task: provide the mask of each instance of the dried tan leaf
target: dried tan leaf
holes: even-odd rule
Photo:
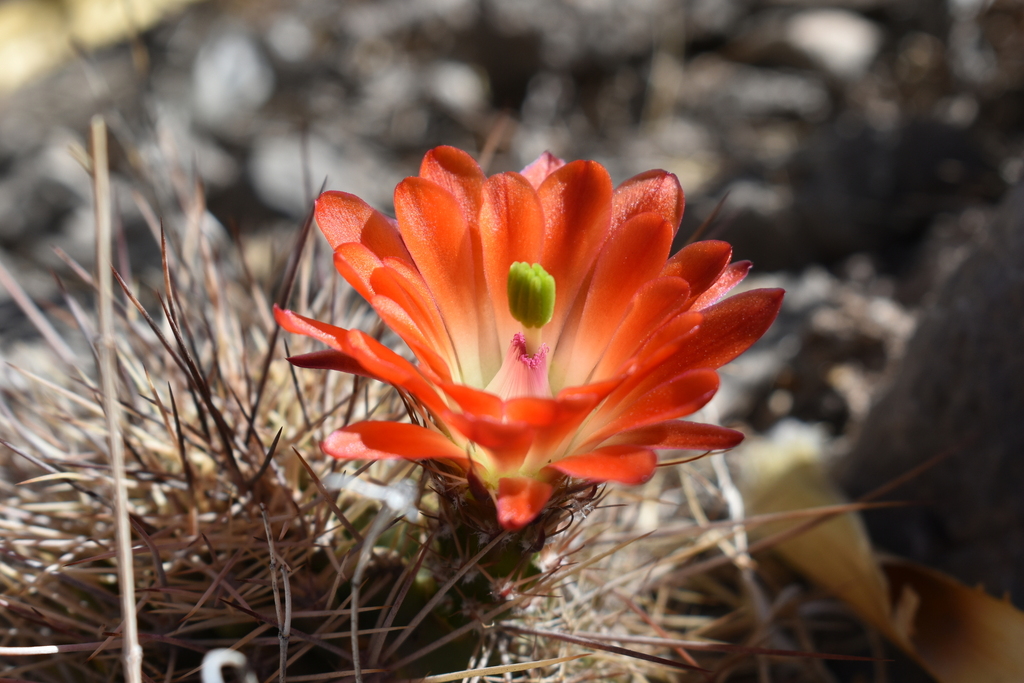
[[[806,524],[808,530],[773,547],[774,552],[808,579],[845,601],[860,617],[880,631],[942,683],[1005,683],[1024,681],[1024,613],[976,588],[970,588],[938,571],[897,558],[877,559],[860,516],[852,512],[813,525],[797,521],[775,523],[753,531],[760,537]],[[748,510],[754,514],[821,507],[846,502],[843,496],[830,481],[820,461],[820,441],[811,429],[790,424],[775,433],[772,438],[753,440],[743,449]]]

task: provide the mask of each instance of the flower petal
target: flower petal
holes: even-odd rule
[[[619,326],[634,295],[645,283],[657,276],[666,260],[671,246],[673,229],[659,214],[649,212],[634,216],[610,236],[602,248],[595,263],[579,325],[575,330],[564,330],[552,360],[551,383],[554,389],[581,384],[586,381]]]
[[[612,226],[622,225],[632,217],[644,212],[657,212],[670,226],[673,237],[678,230],[683,213],[685,200],[682,189],[676,176],[663,170],[652,170],[637,175],[625,181],[616,188],[613,197]]]
[[[530,477],[504,477],[499,480],[496,504],[498,520],[503,528],[510,531],[518,531],[534,520],[543,510],[553,491],[553,487],[549,484]]]
[[[405,272],[390,266],[399,263],[390,258],[384,266],[375,270],[370,279],[370,285],[376,294],[387,297],[392,300],[405,311],[432,347],[433,351],[445,358],[450,368],[456,361],[452,344],[436,306],[418,273],[408,268]],[[415,273],[415,277],[409,276]]]
[[[703,320],[702,314],[688,311],[677,315],[652,333],[635,356],[628,361],[622,369],[626,376],[600,410],[603,417],[617,410],[619,405],[630,402],[633,394],[645,392],[675,376],[660,372],[666,363],[685,348]]]
[[[739,261],[728,266],[709,288],[693,301],[691,306],[697,310],[703,309],[716,303],[745,278],[752,265],[750,261]]]
[[[448,361],[435,351],[436,346],[433,340],[422,331],[415,320],[410,316],[406,309],[391,298],[381,295],[374,295],[369,302],[380,317],[406,344],[413,352],[419,361],[429,367],[435,376],[451,379],[451,375]]]
[[[428,459],[449,459],[469,464],[465,451],[438,432],[412,424],[377,421],[366,421],[357,423],[331,433],[320,445],[325,454],[338,459],[347,460],[359,459],[368,460],[397,459],[417,460]]]
[[[586,437],[586,443],[600,443],[619,432],[689,415],[703,407],[713,396],[719,385],[719,377],[714,370],[699,369],[686,372],[649,390],[637,389],[629,397],[637,396],[634,400],[625,401],[609,411],[611,419]]]
[[[280,326],[289,332],[312,337],[326,344],[337,351],[346,352],[346,342],[348,330],[300,315],[290,310],[282,309],[275,304],[273,310],[275,319]]]
[[[565,165],[565,161],[553,155],[549,152],[545,150],[538,158],[523,169],[521,173],[535,189],[540,187],[544,180],[555,171]]]
[[[603,447],[588,453],[571,456],[551,464],[550,467],[565,475],[594,482],[614,481],[627,484],[640,484],[651,478],[657,463],[657,457],[653,450],[626,445],[613,445]]]
[[[690,296],[696,298],[709,288],[724,271],[732,256],[732,246],[725,242],[714,240],[705,240],[687,245],[669,259],[661,273],[664,276],[680,276],[690,284]]]
[[[384,381],[404,389],[412,394],[429,409],[438,414],[446,411],[447,407],[432,385],[424,379],[415,366],[404,358],[362,331],[350,330],[347,336],[345,352],[349,354],[370,372]]]
[[[511,422],[471,413],[448,413],[444,419],[467,439],[483,447],[486,451],[477,450],[473,459],[484,461],[480,463],[488,474],[514,473],[518,472],[533,441],[533,428],[523,422]]]
[[[331,349],[318,351],[289,357],[287,359],[293,366],[309,369],[319,369],[334,370],[352,374],[356,374],[377,379],[368,373],[356,360],[344,353]]]
[[[441,384],[442,390],[454,400],[463,411],[494,418],[501,419],[504,413],[504,405],[502,400],[495,394],[462,384],[448,382]]]
[[[374,294],[370,281],[373,272],[381,266],[382,262],[369,248],[361,243],[343,243],[335,248],[333,259],[336,270],[367,302]]]
[[[604,444],[611,445],[625,444],[658,449],[676,449],[700,451],[723,450],[733,448],[743,440],[744,436],[741,432],[720,426],[683,420],[671,420],[621,432],[608,439]]]
[[[591,267],[609,232],[612,189],[611,179],[604,167],[593,161],[574,161],[560,168],[549,175],[538,190],[545,218],[545,229],[540,264],[555,278],[557,290],[553,319],[544,329],[544,341],[557,340],[567,317],[572,309],[581,286],[590,273]]]
[[[470,232],[459,203],[451,193],[429,180],[413,177],[404,180],[395,190],[395,208],[403,238],[435,301],[451,337],[456,351],[463,381],[478,386],[483,385],[480,364],[480,330],[478,324],[474,257]]]
[[[592,375],[593,379],[602,379],[619,370],[627,360],[638,352],[644,343],[653,333],[678,312],[679,307],[689,298],[689,286],[684,279],[677,277],[660,277],[645,283],[633,297],[626,314],[619,326],[615,330],[605,352],[599,361]]]
[[[412,260],[397,229],[392,222],[354,195],[343,192],[329,191],[321,194],[315,205],[315,218],[318,225],[333,249],[344,243],[361,243],[380,258],[395,257],[410,261]]]
[[[763,335],[775,319],[781,306],[784,293],[782,289],[758,289],[737,294],[701,311],[703,321],[684,347],[665,364],[664,373],[669,374],[692,368],[718,368],[731,361],[747,349]]]
[[[485,184],[479,222],[486,282],[496,322],[498,339],[507,343],[523,326],[510,315],[507,295],[507,280],[511,263],[518,261],[536,264],[540,259],[544,228],[544,216],[537,192],[523,176],[515,173],[504,173],[490,177]]]
[[[486,178],[478,163],[467,153],[452,146],[439,146],[427,152],[422,161],[419,175],[449,191],[458,201],[467,224],[471,224],[475,222],[479,213],[482,189]]]
[[[466,152],[450,146],[439,146],[427,152],[420,167],[420,177],[433,182],[450,193],[459,205],[468,230],[473,261],[449,263],[449,267],[466,269],[466,274],[472,278],[472,288],[470,292],[475,303],[477,322],[477,335],[476,344],[481,364],[482,377],[488,378],[498,371],[501,363],[501,346],[508,340],[499,340],[495,328],[494,309],[487,294],[487,282],[484,271],[484,251],[480,233],[479,220],[483,189],[486,177],[476,161]]]

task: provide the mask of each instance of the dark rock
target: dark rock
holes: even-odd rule
[[[889,496],[918,503],[915,507],[869,513],[868,521],[872,536],[882,547],[947,571],[970,584],[981,582],[996,595],[1008,591],[1018,605],[1024,604],[1024,457],[1024,356],[1021,352],[1024,331],[1024,185],[1014,189],[995,219],[976,233],[967,256],[935,291],[887,393],[873,408],[851,453],[840,464],[838,473],[850,494],[859,496],[902,475],[937,455],[945,458]]]
[[[801,246],[818,260],[830,263],[856,252],[884,250],[916,240],[939,211],[955,211],[992,194],[994,172],[976,140],[964,129],[923,119],[890,131],[843,121],[826,127],[812,138],[788,168],[794,187],[794,210],[801,222],[798,230]],[[787,268],[800,264],[777,264]]]

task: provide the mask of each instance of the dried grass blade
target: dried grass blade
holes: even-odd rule
[[[0,261],[0,285],[6,288],[14,301],[25,314],[61,360],[70,366],[76,366],[75,354],[19,284],[14,276]]]
[[[96,221],[96,258],[99,289],[100,369],[114,487],[119,589],[121,600],[122,627],[124,643],[124,674],[128,683],[142,683],[142,650],[139,644],[136,616],[134,565],[128,507],[127,485],[125,479],[124,446],[121,424],[121,406],[117,399],[116,344],[114,334],[111,249],[112,230],[111,193],[107,152],[107,137],[106,124],[101,116],[94,116],[91,123]]]
[[[614,654],[621,655],[666,666],[671,668],[711,673],[708,669],[644,653],[626,648],[606,644],[592,637],[593,634],[589,634],[585,637],[580,635],[559,633],[552,631],[545,631],[530,629],[509,625],[502,625],[502,629],[527,635],[551,638]]]
[[[488,667],[440,675],[431,676],[418,680],[417,683],[447,683],[464,680],[477,676],[502,675],[557,665],[579,659],[588,655],[588,653],[582,653],[567,656],[537,661]]]

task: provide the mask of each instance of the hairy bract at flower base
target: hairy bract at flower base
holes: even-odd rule
[[[676,176],[660,170],[645,172],[614,188],[606,170],[594,161],[565,162],[546,153],[520,173],[502,173],[487,178],[468,153],[442,146],[426,154],[418,176],[404,179],[395,190],[396,221],[384,216],[350,193],[324,192],[316,202],[315,220],[333,249],[336,268],[413,351],[415,364],[360,331],[343,329],[278,308],[274,315],[284,329],[319,339],[331,348],[289,359],[297,366],[355,373],[390,383],[414,398],[424,425],[365,420],[334,432],[320,446],[327,455],[342,459],[432,459],[465,477],[469,497],[492,499],[502,528],[518,531],[539,516],[557,491],[571,481],[642,483],[654,473],[657,449],[715,450],[735,446],[743,436],[734,430],[679,419],[703,407],[719,387],[717,371],[761,337],[779,312],[782,290],[755,290],[723,298],[749,272],[749,262],[731,263],[731,246],[721,241],[695,242],[670,257],[670,248],[681,219],[684,199]]]

